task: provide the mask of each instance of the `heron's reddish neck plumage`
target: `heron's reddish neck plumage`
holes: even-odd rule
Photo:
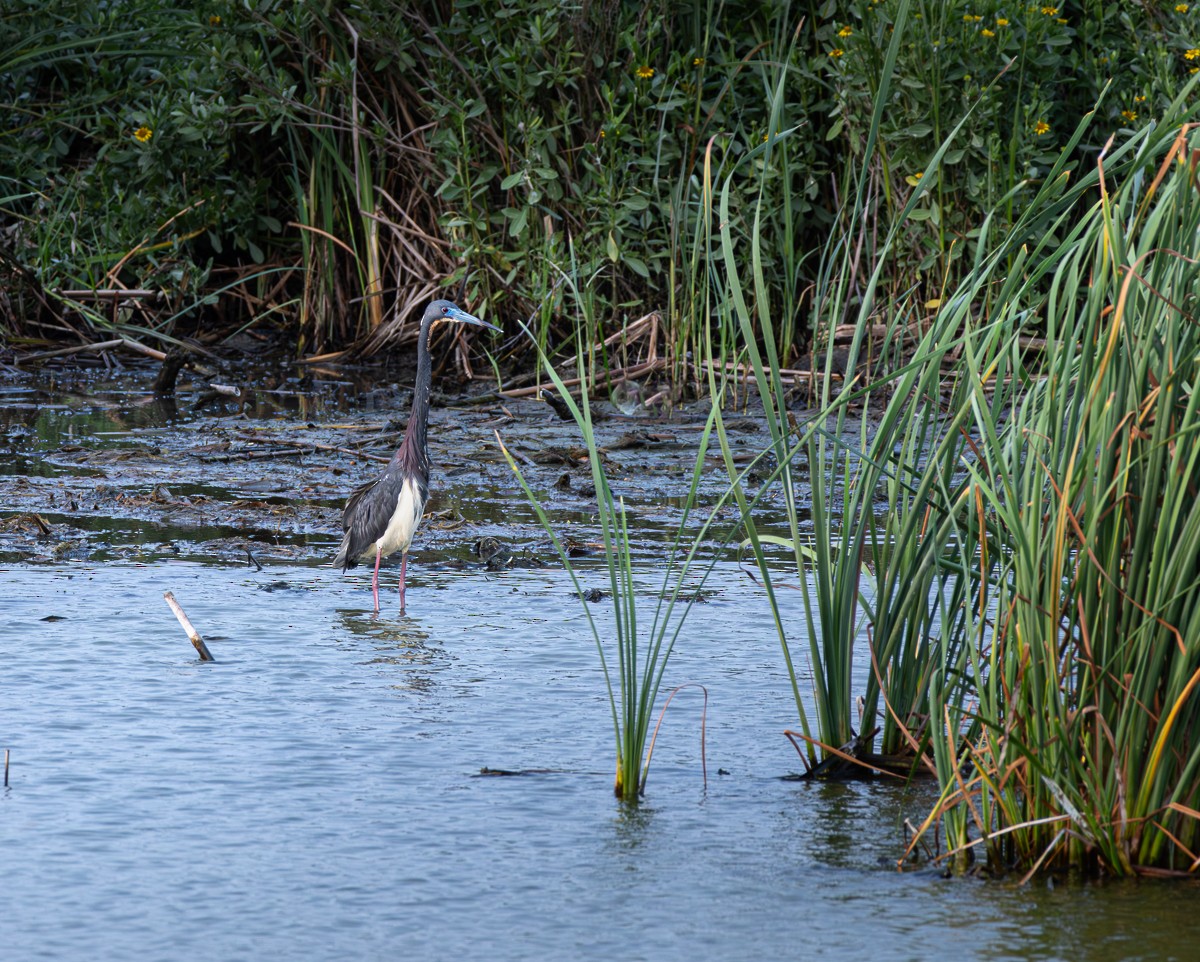
[[[412,405],[402,442],[395,455],[412,470],[419,471],[422,478],[428,478],[429,460],[427,445],[427,424],[430,404],[431,360],[428,343],[432,319],[422,321],[419,332],[417,350],[417,367]]]

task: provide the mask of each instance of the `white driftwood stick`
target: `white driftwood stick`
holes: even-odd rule
[[[60,297],[75,299],[120,299],[124,298],[137,299],[151,299],[159,296],[160,292],[155,290],[139,289],[119,289],[69,290],[61,290],[57,292]]]
[[[242,395],[241,389],[233,385],[227,385],[216,383],[209,383],[209,389],[220,395],[239,399]]]
[[[199,654],[201,661],[215,661],[205,643],[188,618],[171,591],[165,591],[164,597]]]

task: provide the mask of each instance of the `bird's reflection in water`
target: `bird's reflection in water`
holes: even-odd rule
[[[391,687],[399,691],[430,693],[435,689],[435,682],[429,671],[439,671],[446,659],[445,651],[438,645],[431,643],[429,634],[414,621],[403,616],[387,617],[359,609],[338,609],[338,615],[342,631],[337,633],[340,641],[354,645],[366,656],[359,664],[369,666],[379,666],[393,678]]]
[[[350,635],[368,638],[397,645],[410,645],[425,646],[429,640],[428,632],[424,630],[416,620],[400,614],[390,616],[357,608],[340,608],[337,612],[341,625]]]

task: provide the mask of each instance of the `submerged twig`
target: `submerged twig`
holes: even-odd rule
[[[191,348],[186,346],[172,348],[164,358],[159,373],[152,386],[153,392],[157,395],[170,395],[174,393],[179,372],[188,363],[188,357],[192,352]]]
[[[171,591],[164,592],[164,597],[199,654],[201,661],[216,661],[207,646],[186,615]]]
[[[896,759],[871,753],[864,753],[862,757],[857,757],[850,752],[856,750],[857,739],[838,748],[802,732],[786,729],[782,732],[791,742],[808,770],[805,774],[810,777],[822,777],[830,766],[832,759],[827,757],[814,768],[796,740],[800,739],[824,750],[828,756],[834,756],[844,762],[862,769],[873,774],[878,773],[904,780],[905,776],[889,767],[889,763],[897,761]]]

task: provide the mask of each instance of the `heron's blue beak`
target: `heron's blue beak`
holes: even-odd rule
[[[502,333],[502,329],[495,325],[484,321],[456,307],[449,310],[446,314],[446,318],[453,321],[475,325],[487,328]]]

